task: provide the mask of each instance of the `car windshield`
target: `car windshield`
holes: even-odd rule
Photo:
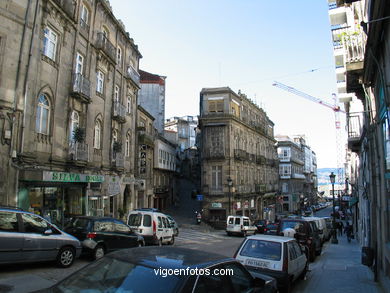
[[[114,258],[106,257],[93,263],[62,281],[52,288],[52,292],[71,293],[95,293],[100,292],[109,293],[114,292],[118,293],[131,292],[174,292],[180,281],[179,276],[170,275],[166,276],[163,269],[159,275],[159,268],[155,269],[141,265],[127,262]]]
[[[131,226],[137,226],[137,227],[141,225],[142,218],[142,214],[131,214],[129,217],[128,221],[128,225]]]
[[[245,256],[263,259],[275,261],[279,261],[281,258],[281,243],[272,241],[250,239],[246,241],[240,253],[241,256]]]
[[[74,228],[78,229],[83,230],[87,228],[89,223],[89,219],[81,218],[74,218],[67,224],[66,228]]]
[[[281,227],[280,231],[282,231],[288,228],[297,229],[297,226],[299,226],[297,222],[295,221],[283,221],[281,225]]]

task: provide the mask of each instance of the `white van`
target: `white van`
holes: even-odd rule
[[[169,221],[166,215],[160,212],[156,209],[148,208],[138,209],[130,212],[127,219],[127,223],[133,231],[137,233],[143,237],[146,244],[155,244],[160,246],[163,244],[174,244],[174,233]]]
[[[249,217],[243,216],[228,216],[227,221],[226,231],[229,236],[233,234],[240,234],[244,236],[248,234],[255,234],[258,227],[251,225]]]

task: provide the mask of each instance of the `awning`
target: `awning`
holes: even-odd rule
[[[276,192],[271,192],[273,193],[265,193],[262,198],[264,199],[273,198],[276,194]]]
[[[349,207],[351,207],[358,203],[359,200],[358,197],[352,197],[349,202]]]

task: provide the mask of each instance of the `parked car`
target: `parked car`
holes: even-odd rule
[[[99,260],[88,265],[51,287],[35,292],[158,292],[193,292],[222,293],[227,292],[231,293],[248,292],[271,293],[276,292],[276,282],[274,278],[255,272],[250,272],[235,259],[212,253],[177,247],[142,247],[112,253]],[[221,273],[221,269],[230,270],[230,274],[213,274],[216,269]],[[168,274],[168,270],[174,272],[178,273]],[[203,274],[194,272],[202,270]]]
[[[305,247],[307,256],[309,261],[313,262],[317,255],[321,254],[321,241],[315,224],[313,221],[307,220],[301,217],[297,217],[293,218],[282,218],[279,223],[278,230],[278,235],[283,235],[283,230],[290,228],[295,230],[296,232],[295,238],[299,241],[299,243]]]
[[[325,219],[320,217],[305,217],[305,219],[309,220],[313,220],[316,224],[318,230],[319,236],[321,240],[321,243],[323,243],[328,240],[330,236],[330,232],[327,227]]]
[[[166,215],[169,221],[171,227],[172,227],[174,234],[175,237],[177,237],[179,233],[179,230],[177,222],[176,222],[172,216],[168,215]]]
[[[295,238],[278,236],[264,235],[254,235],[246,238],[238,249],[234,257],[249,269],[247,270],[259,272],[269,275],[277,279],[277,285],[279,290],[290,292],[291,290],[292,283],[299,278],[305,279],[304,278],[308,269],[308,262],[304,251]]]
[[[254,222],[254,227],[255,225],[257,229],[257,233],[263,234],[264,232],[264,230],[265,226],[270,222],[267,220],[261,219],[263,220],[258,220]]]
[[[145,208],[141,209],[138,209],[130,212],[127,219],[127,223],[133,231],[143,236],[146,244],[156,244],[160,246],[164,244],[174,244],[175,237],[174,234],[173,229],[170,224],[167,215],[163,214],[159,210],[151,208]]]
[[[256,226],[251,225],[249,217],[243,216],[228,216],[227,221],[226,231],[228,236],[235,234],[243,235],[244,237],[248,234],[255,234],[257,230]]]
[[[6,207],[0,207],[0,264],[4,264],[24,262],[56,261],[59,266],[65,268],[71,266],[76,258],[79,257],[82,249],[80,242],[74,237],[62,231],[54,225],[50,223],[43,218],[33,213],[28,212],[18,208]]]
[[[278,223],[270,223],[266,225],[264,229],[264,234],[269,235],[279,235],[277,234],[278,228]]]
[[[83,254],[90,255],[94,260],[101,258],[107,253],[115,250],[140,246],[144,246],[145,245],[143,237],[134,233],[126,224],[119,220],[108,217],[101,217],[79,216],[77,217],[73,217],[72,219],[65,228],[66,232],[72,235],[81,241],[83,249]]]

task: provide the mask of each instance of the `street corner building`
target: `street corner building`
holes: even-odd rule
[[[91,1],[32,0],[28,1],[1,1],[0,8],[2,12],[0,26],[0,84],[0,139],[0,204],[16,206],[50,217],[52,222],[58,224],[63,223],[64,215],[109,215],[120,217],[124,211],[137,207],[137,196],[143,181],[137,178],[135,163],[137,137],[136,133],[137,98],[140,87],[139,60],[143,57],[121,21],[115,18],[108,1],[99,0]]]
[[[278,160],[273,129],[274,125],[263,110],[256,105],[243,94],[234,92],[228,87],[220,88],[203,88],[200,94],[200,114],[199,118],[201,170],[201,192],[204,196],[203,207],[205,218],[213,225],[223,228],[226,224],[227,215],[233,214],[249,216],[254,219],[263,217],[262,213],[266,205],[275,211],[275,202],[278,189]]]

